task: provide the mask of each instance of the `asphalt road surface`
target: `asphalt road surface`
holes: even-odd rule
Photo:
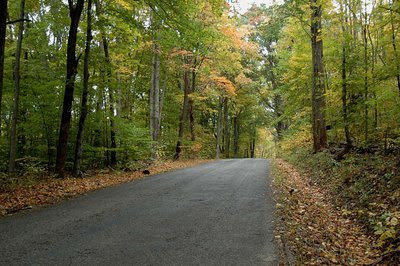
[[[261,159],[222,160],[164,174],[152,176],[140,181],[127,183],[93,192],[48,207],[27,211],[0,219],[0,265],[7,265],[245,265],[277,265],[277,258],[273,232],[274,205],[269,184],[268,161]]]

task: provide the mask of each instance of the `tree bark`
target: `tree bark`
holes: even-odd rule
[[[180,158],[181,150],[182,138],[183,138],[185,122],[188,111],[189,94],[190,90],[190,80],[189,71],[185,69],[184,76],[184,89],[183,87],[184,95],[183,104],[180,117],[179,124],[178,135],[178,139],[175,151],[174,159],[177,160]]]
[[[400,94],[400,69],[399,58],[397,50],[396,40],[395,29],[393,18],[393,0],[389,2],[391,7],[390,10],[390,15],[391,33],[391,37],[392,45],[395,57],[394,59],[395,59],[396,70],[397,72],[396,74],[397,86]]]
[[[219,99],[218,114],[217,127],[216,146],[216,159],[219,159],[220,157],[220,151],[221,149],[220,144],[221,140],[222,124],[222,117],[223,107],[224,101],[222,96],[220,96]]]
[[[194,109],[194,103],[193,98],[191,94],[195,91],[196,83],[196,60],[194,60],[194,64],[192,72],[192,84],[189,97],[188,104],[188,108],[189,118],[191,137],[191,141],[195,141],[196,137],[195,132],[195,128]]]
[[[153,141],[158,141],[160,125],[160,58],[159,51],[160,47],[154,40],[153,47],[152,72],[151,74],[150,99],[150,129],[151,137]]]
[[[347,64],[347,59],[346,42],[347,41],[343,40],[342,47],[342,64],[341,68],[342,86],[342,105],[343,119],[346,144],[347,149],[350,149],[352,145],[352,142],[350,133],[348,117],[347,94],[347,72],[346,68]],[[344,11],[343,10],[343,6],[341,2],[340,4],[341,11],[342,15],[341,22],[342,33],[343,37],[346,36],[346,29],[345,24],[347,21],[344,16],[346,15]]]
[[[168,81],[167,71],[165,70],[163,71],[164,76],[163,83],[162,87],[160,91],[159,108],[159,135],[161,131],[161,120],[163,111],[164,99],[165,93],[167,89]]]
[[[323,43],[321,34],[322,26],[321,20],[322,18],[322,7],[320,3],[317,3],[318,0],[310,0],[311,16],[311,35],[312,57],[312,66],[313,70],[312,81],[312,115],[313,147],[315,152],[318,152],[327,147],[327,140],[325,116],[326,101],[325,100],[324,68],[323,57]]]
[[[234,149],[234,158],[238,158],[239,150],[239,146],[240,128],[240,113],[233,118],[234,128],[234,143],[233,141]]]
[[[369,140],[369,113],[368,106],[369,92],[368,71],[368,52],[367,31],[367,11],[365,11],[364,16],[363,34],[364,54],[364,127],[365,143],[367,144]]]
[[[4,67],[5,49],[6,27],[7,11],[8,1],[6,0],[0,0],[0,136],[1,138],[2,126],[2,98],[4,74]]]
[[[278,91],[278,81],[274,72],[274,68],[276,68],[276,61],[274,55],[274,51],[271,46],[271,45],[267,43],[266,46],[268,53],[267,60],[268,58],[269,66],[269,74],[274,94],[273,98],[274,108],[273,108],[276,121],[274,124],[275,124],[275,128],[277,136],[277,140],[280,141],[282,138],[283,132],[285,128],[285,124],[282,120],[283,110],[282,112],[283,106],[283,102],[281,94]]]
[[[102,40],[102,46],[105,58],[105,70],[107,78],[106,79],[106,86],[108,91],[109,105],[109,111],[110,133],[111,150],[108,154],[107,150],[107,159],[106,165],[113,167],[117,164],[117,154],[116,150],[117,146],[116,137],[116,131],[114,118],[115,114],[114,101],[114,90],[111,83],[112,79],[112,71],[111,58],[110,60],[108,41],[105,33],[103,28],[100,28],[100,33]],[[101,15],[103,11],[103,8],[100,1],[95,1],[97,16]],[[106,142],[108,148],[108,134],[106,131]],[[110,158],[108,155],[110,153]],[[103,101],[106,103],[106,100]]]
[[[75,86],[75,81],[79,59],[76,58],[76,48],[78,27],[85,0],[77,0],[77,3],[74,5],[72,0],[67,3],[69,3],[70,23],[69,33],[68,37],[67,54],[66,83],[63,104],[59,135],[57,150],[56,166],[55,169],[59,176],[62,177],[64,173],[64,169],[67,158],[68,139],[71,121],[71,117],[73,97]]]
[[[91,47],[92,33],[92,0],[88,0],[87,7],[87,22],[86,43],[84,59],[83,89],[82,91],[81,106],[81,110],[75,147],[75,154],[73,172],[74,176],[79,176],[81,171],[82,148],[84,132],[85,121],[87,116],[88,111],[87,102],[88,101],[89,81],[90,76],[89,69],[89,63]]]
[[[20,5],[19,18],[20,18],[17,43],[15,57],[15,62],[13,76],[14,74],[14,100],[13,113],[11,125],[10,148],[10,154],[8,171],[11,173],[15,171],[15,162],[17,151],[17,126],[19,115],[19,108],[20,86],[20,62],[22,49],[22,45],[24,29],[25,7],[25,0],[21,0]]]
[[[225,97],[224,102],[224,108],[223,106],[224,112],[224,146],[225,158],[229,158],[230,156],[230,129],[229,116],[229,112],[228,105],[229,107],[228,101],[229,103],[229,98],[227,97]]]
[[[253,130],[251,138],[250,147],[250,156],[251,158],[255,158],[255,153],[256,137],[256,127],[257,126],[253,125]]]
[[[107,38],[103,35],[102,41],[103,43],[103,48],[105,57],[105,61],[107,72],[106,70],[107,76],[107,85],[109,97],[109,107],[110,115],[109,113],[110,121],[110,140],[111,144],[110,161],[110,166],[115,166],[117,163],[117,155],[116,150],[117,146],[116,141],[116,134],[114,117],[115,113],[114,104],[114,92],[112,87],[111,84],[112,73],[111,68],[111,62],[109,54],[108,43],[108,42]]]

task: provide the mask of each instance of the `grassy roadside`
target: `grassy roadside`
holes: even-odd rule
[[[307,176],[300,173],[292,164],[280,159],[276,159],[273,168],[274,184],[276,192],[277,210],[279,219],[277,227],[277,236],[285,246],[289,248],[295,259],[291,264],[308,265],[364,265],[373,264],[377,259],[376,253],[372,248],[373,239],[365,233],[363,226],[355,219],[351,218],[339,208],[332,204],[330,195],[320,186],[315,183]]]
[[[0,216],[11,214],[24,209],[29,209],[33,207],[57,202],[61,200],[83,194],[87,192],[119,184],[131,181],[145,178],[147,176],[140,170],[135,171],[124,172],[116,171],[102,171],[89,174],[82,178],[74,178],[70,177],[63,179],[55,179],[48,176],[36,177],[33,180],[25,177],[25,182],[17,186],[3,188],[0,192]],[[209,162],[209,160],[186,160],[182,161],[158,161],[147,168],[152,175],[197,165],[202,163]]]

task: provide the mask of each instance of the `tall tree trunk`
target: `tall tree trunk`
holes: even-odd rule
[[[180,117],[179,124],[178,135],[178,139],[175,151],[174,159],[177,160],[180,158],[181,150],[182,138],[183,138],[185,122],[188,111],[189,94],[190,88],[190,80],[189,71],[185,69],[184,76],[184,89],[183,87],[184,95],[183,104]]]
[[[343,116],[344,128],[346,143],[346,145],[348,148],[352,146],[352,142],[349,127],[348,115],[347,100],[347,86],[346,59],[346,49],[344,44],[343,43],[342,52],[342,97],[341,95],[342,101],[342,106]]]
[[[76,58],[76,54],[77,32],[80,19],[84,4],[84,0],[77,0],[77,3],[74,5],[72,0],[69,1],[70,25],[68,38],[67,53],[66,82],[63,104],[57,151],[56,165],[55,169],[58,174],[62,177],[64,173],[64,169],[67,158],[68,141],[71,119],[73,97],[75,86],[75,81],[79,59]]]
[[[378,56],[378,48],[377,50],[378,44],[375,47],[372,39],[371,32],[368,27],[368,37],[370,42],[372,55],[371,63],[372,83],[373,84],[375,84],[376,80],[375,66],[377,62]],[[377,98],[376,91],[373,91],[374,107],[374,131],[376,135],[376,133],[378,129],[378,111]]]
[[[369,139],[368,138],[369,119],[368,118],[369,114],[368,106],[369,92],[368,71],[368,52],[367,31],[367,11],[365,11],[364,16],[363,34],[364,54],[364,127],[365,143],[368,143]]]
[[[224,108],[223,106],[224,112],[224,146],[225,158],[229,158],[230,156],[230,130],[229,115],[229,111],[228,106],[229,98],[227,97],[225,97],[224,102]]]
[[[163,111],[164,99],[165,93],[167,89],[168,78],[166,68],[163,72],[164,76],[163,83],[162,87],[160,91],[159,108],[159,135],[161,131],[161,120]]]
[[[216,146],[216,159],[218,159],[220,158],[220,154],[221,146],[220,147],[221,141],[222,123],[222,119],[223,113],[222,115],[224,101],[222,96],[220,96],[219,99],[218,114],[217,127]]]
[[[277,135],[277,139],[278,141],[282,139],[283,132],[285,128],[284,122],[282,120],[283,110],[282,112],[283,106],[283,102],[281,94],[278,91],[278,87],[279,87],[277,78],[276,77],[274,70],[275,67],[276,69],[276,62],[274,54],[274,50],[272,48],[270,44],[267,44],[267,48],[268,54],[267,58],[269,63],[269,76],[274,94],[273,100],[274,106],[274,113],[276,121],[275,124],[275,128]]]
[[[348,115],[347,96],[347,71],[346,69],[347,63],[346,40],[343,40],[342,47],[342,63],[341,67],[342,87],[342,97],[341,95],[342,103],[343,119],[344,125],[344,129],[347,149],[351,148],[352,144],[352,142],[349,127]],[[341,2],[340,4],[341,11],[342,15],[341,22],[342,33],[343,37],[347,35],[346,30],[345,24],[348,22],[347,21],[344,16],[346,16],[345,12],[343,10],[343,6]]]
[[[91,47],[92,33],[92,0],[88,0],[87,7],[87,22],[86,43],[84,59],[83,89],[82,91],[81,106],[81,110],[75,147],[75,154],[73,172],[74,176],[79,176],[80,172],[82,155],[82,148],[84,132],[85,121],[87,116],[88,110],[87,103],[88,99],[89,83],[89,79],[90,75],[89,70],[89,63]]]
[[[160,58],[159,51],[160,47],[154,40],[153,46],[153,50],[152,71],[151,75],[150,98],[150,127],[151,137],[153,141],[157,141],[159,136],[160,122],[160,64]]]
[[[391,37],[392,45],[395,57],[396,73],[397,86],[400,94],[400,67],[399,58],[397,50],[396,39],[395,31],[396,31],[394,24],[393,17],[393,8],[394,0],[388,2],[390,2],[390,15],[391,33]]]
[[[4,70],[5,47],[6,30],[6,26],[7,10],[8,1],[6,0],[0,0],[0,136],[1,138],[2,126],[2,94],[3,90]]]
[[[115,116],[114,101],[114,93],[111,82],[112,75],[111,66],[111,60],[109,55],[108,42],[107,38],[103,35],[102,41],[103,43],[103,48],[105,56],[105,62],[107,70],[107,85],[109,97],[109,107],[110,115],[109,113],[110,121],[110,140],[111,144],[110,161],[110,166],[115,166],[117,163],[117,157],[116,150],[117,146],[116,141],[116,133],[114,117]]]
[[[323,43],[321,34],[322,26],[321,20],[322,18],[322,7],[318,0],[310,0],[311,16],[311,35],[312,57],[312,66],[313,70],[312,81],[312,118],[313,140],[314,151],[318,152],[327,147],[327,139],[325,117],[325,110],[326,106],[325,95],[324,72],[323,53]]]
[[[106,79],[106,86],[108,91],[109,105],[109,111],[110,133],[111,150],[109,153],[107,150],[107,165],[114,167],[117,163],[117,154],[116,150],[117,146],[116,137],[115,121],[114,120],[115,112],[114,103],[115,105],[114,98],[114,90],[111,83],[112,79],[112,71],[111,58],[110,60],[108,41],[105,33],[103,28],[100,28],[100,32],[102,40],[102,46],[105,58],[105,70],[107,78]],[[97,16],[101,16],[102,12],[103,12],[103,8],[100,1],[95,1]],[[106,131],[106,142],[108,148],[108,134]],[[108,154],[111,156],[108,159]],[[106,104],[106,99],[104,101]]]
[[[25,7],[25,0],[21,0],[20,4],[19,19],[20,19],[18,32],[18,36],[15,57],[15,62],[13,76],[14,74],[14,100],[13,113],[11,125],[10,148],[10,152],[9,165],[8,169],[10,173],[15,172],[15,162],[17,150],[17,126],[19,114],[19,108],[20,86],[20,62],[22,49],[22,45],[24,29]]]
[[[194,60],[194,66],[192,72],[192,84],[189,97],[188,104],[189,119],[191,136],[191,141],[195,141],[196,138],[195,133],[195,129],[194,110],[194,105],[193,98],[191,94],[195,91],[196,81],[196,69],[195,71],[196,65],[196,60]]]

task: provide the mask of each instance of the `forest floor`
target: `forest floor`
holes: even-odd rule
[[[334,155],[328,152],[313,154],[308,151],[299,149],[295,152],[276,160],[273,170],[274,182],[277,193],[277,210],[280,221],[277,231],[277,237],[282,239],[299,263],[311,265],[331,264],[352,265],[398,265],[399,261],[400,210],[399,206],[400,186],[396,155],[370,154],[362,154],[354,151],[350,153],[341,161],[336,161]]]
[[[8,215],[26,209],[30,209],[36,206],[51,204],[61,200],[83,194],[87,192],[119,184],[131,181],[142,179],[147,176],[166,172],[182,168],[190,167],[196,165],[208,162],[211,160],[195,160],[172,161],[158,161],[150,165],[143,163],[144,168],[133,171],[127,171],[105,170],[89,172],[79,178],[69,177],[62,179],[55,178],[48,174],[17,176],[13,178],[17,181],[12,184],[3,184],[0,187],[0,216]],[[144,174],[144,169],[148,170],[150,174]]]

